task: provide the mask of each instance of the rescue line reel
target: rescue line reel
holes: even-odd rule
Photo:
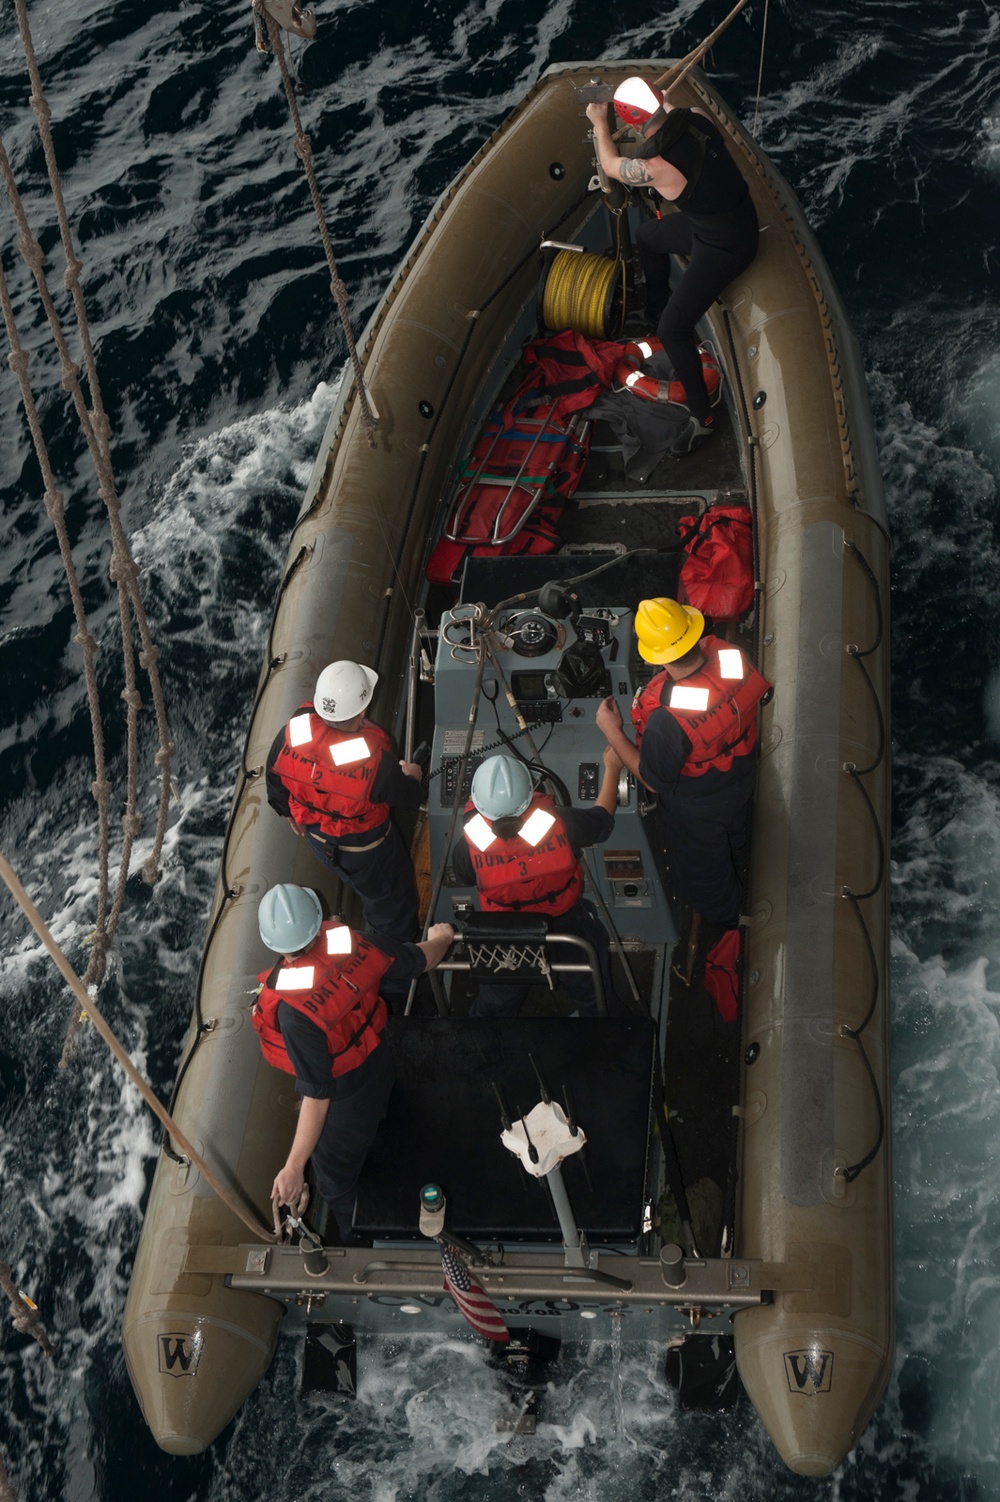
[[[588,338],[611,339],[618,337],[624,322],[626,264],[621,258],[562,247],[543,270],[540,291],[540,324],[551,331],[570,329]]]
[[[663,344],[653,336],[639,341],[628,343],[621,359],[616,366],[614,374],[615,384],[648,401],[688,405],[686,390],[679,380],[663,380],[642,370],[644,363],[663,350]],[[716,406],[721,396],[721,369],[713,352],[705,346],[700,346],[703,378],[711,404]]]

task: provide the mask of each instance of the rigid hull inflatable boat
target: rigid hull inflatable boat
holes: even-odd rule
[[[354,1225],[371,1247],[256,1242],[168,1141],[159,1158],[123,1322],[126,1361],[147,1422],[165,1451],[194,1454],[212,1442],[268,1369],[281,1321],[324,1328],[363,1362],[366,1339],[466,1329],[454,1301],[444,1293],[436,1235],[445,1223],[513,1335],[530,1339],[647,1342],[651,1361],[708,1333],[733,1341],[740,1380],[785,1462],[806,1475],[830,1472],[853,1446],[880,1399],[892,1363],[894,1328],[888,1044],[888,539],[860,357],[826,266],[791,191],[697,70],[670,96],[716,121],[750,185],[763,231],[756,260],[713,307],[700,332],[723,372],[719,435],[704,449],[627,474],[606,423],[592,422],[585,468],[559,521],[560,551],[537,557],[465,545],[453,522],[485,429],[519,382],[524,342],[575,321],[553,278],[560,256],[589,258],[604,336],[615,337],[630,282],[629,223],[644,210],[602,197],[577,90],[663,70],[665,63],[568,64],[549,70],[439,200],[364,335],[361,359],[380,422],[370,448],[354,380],[345,378],[291,542],[237,786],[173,1108],[177,1122],[249,1208],[270,1223],[269,1192],[296,1125],[293,1081],[263,1062],[250,1017],[257,974],[269,963],[256,926],[261,895],[279,880],[314,887],[333,910],[357,919],[353,898],[266,805],[263,769],[275,733],[311,695],[320,668],[341,657],[374,665],[382,681],[373,715],[403,743],[431,743],[426,819],[419,819],[433,918],[464,923],[472,892],[457,885],[447,857],[472,767],[507,735],[547,768],[563,796],[581,807],[593,798],[603,745],[593,711],[608,691],[627,709],[648,668],[635,654],[634,611],[639,599],[678,591],[677,522],[724,501],[746,507],[754,531],[754,603],[724,634],[752,657],[775,690],[760,712],[758,770],[744,904],[738,1021],[723,1021],[703,984],[706,941],[685,913],[675,929],[653,823],[632,780],[622,775],[613,836],[588,857],[588,885],[615,934],[615,988],[633,1001],[626,1015],[569,1021],[558,993],[535,989],[516,1020],[468,1018],[468,944],[389,1026],[398,1080],[391,1110],[363,1176]],[[494,1085],[521,1113],[547,1088],[568,1102],[587,1139],[587,1164],[541,1186],[504,1149]],[[540,610],[537,591],[554,580],[579,594],[582,616]],[[425,583],[428,555],[453,545],[454,585]],[[597,677],[567,683],[565,652],[585,640]],[[694,1234],[677,1207],[697,1184],[707,1187]]]

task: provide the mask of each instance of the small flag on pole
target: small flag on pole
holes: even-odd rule
[[[475,1333],[486,1339],[499,1342],[507,1342],[510,1338],[509,1331],[495,1306],[480,1286],[474,1281],[452,1245],[441,1242],[441,1255],[444,1278],[444,1289],[452,1295],[460,1311]]]

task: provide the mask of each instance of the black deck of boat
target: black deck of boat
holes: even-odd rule
[[[355,1216],[356,1229],[377,1239],[418,1239],[419,1189],[430,1181],[442,1187],[449,1202],[448,1226],[455,1232],[478,1241],[559,1241],[558,1224],[545,1183],[527,1174],[500,1141],[501,1115],[495,1088],[499,1089],[510,1117],[517,1120],[539,1101],[539,1076],[553,1100],[564,1101],[564,1090],[586,1131],[587,1146],[564,1164],[564,1178],[574,1211],[592,1241],[639,1242],[644,1204],[652,1069],[653,1029],[650,1019],[594,1019],[583,1025],[569,1025],[559,1017],[523,1015],[507,1019],[415,1017],[390,1021],[390,1039],[397,1076],[388,1114],[366,1166]]]

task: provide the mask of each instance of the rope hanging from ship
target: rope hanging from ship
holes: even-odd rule
[[[278,22],[264,0],[252,0],[258,51],[269,50],[262,45],[262,28],[266,28],[268,46],[278,63],[295,133],[295,153],[303,164],[330,275],[330,291],[337,305],[360,404],[361,421],[369,448],[375,448],[379,415],[366,383],[349,316],[349,294],[338,270],[312,161],[312,146],[310,138],[304,131]],[[315,24],[302,30],[303,18],[312,15],[294,6],[283,8],[282,23],[299,35],[315,34]]]
[[[277,1238],[221,1179],[192,1142],[183,1133],[138,1069],[106,1020],[96,1002],[86,989],[4,856],[0,853],[0,877],[4,882],[63,977],[126,1075],[160,1122],[171,1132],[182,1148],[188,1161],[195,1166],[211,1189],[256,1237],[272,1243]]]
[[[79,380],[80,368],[72,358],[45,275],[43,253],[29,223],[5,147],[0,139],[0,174],[19,229],[18,248],[33,277],[59,359],[63,387],[70,395],[93,463],[112,538],[110,574],[117,591],[125,683],[127,788],[118,879],[109,912],[109,803],[112,787],[108,774],[96,674],[97,642],[89,629],[66,523],[64,498],[57,485],[28,374],[29,357],[20,340],[6,278],[0,266],[0,296],[10,349],[9,363],[15,372],[44,485],[44,504],[53,526],[69,586],[76,627],[75,640],[81,645],[96,772],[91,791],[98,806],[98,906],[84,986],[97,987],[103,979],[109,950],[121,915],[134,842],[142,826],[138,810],[138,714],[142,701],[136,685],[136,659],[147,675],[156,715],[159,743],[155,761],[160,773],[159,807],[151,851],[142,868],[143,879],[152,886],[157,880],[171,792],[170,764],[176,748],[171,741],[157,665],[160,650],[152,641],[138,583],[138,572],[121,522],[120,505],[111,459],[111,426],[103,403],[80,278],[83,264],[77,257],[65,207],[50,125],[50,114],[35,55],[24,0],[14,0],[32,89],[30,103],[36,115],[66,263],[65,283],[71,292],[91,401],[89,409]],[[73,1013],[59,1066],[67,1064],[81,1017]],[[133,632],[133,617],[140,644],[137,652]]]

